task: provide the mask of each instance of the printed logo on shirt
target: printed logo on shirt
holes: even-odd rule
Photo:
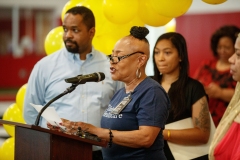
[[[113,107],[109,104],[108,108],[106,109],[103,115],[103,117],[110,118],[122,118],[122,114],[112,114],[112,110],[115,108]]]

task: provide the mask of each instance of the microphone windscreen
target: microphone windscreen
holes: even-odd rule
[[[97,72],[100,74],[99,79],[99,81],[101,81],[105,79],[105,74],[101,72]]]

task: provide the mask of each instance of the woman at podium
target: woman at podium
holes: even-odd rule
[[[168,117],[168,113],[170,106],[170,101],[164,89],[155,81],[146,75],[145,68],[150,54],[149,43],[145,36],[149,33],[148,28],[135,26],[131,28],[130,35],[124,37],[117,42],[110,57],[110,71],[113,80],[125,82],[125,87],[119,90],[113,97],[103,115],[101,121],[101,128],[88,123],[63,120],[62,126],[66,127],[65,133],[70,134],[75,134],[79,135],[80,131],[94,135],[101,139],[106,139],[108,142],[108,147],[102,149],[103,157],[104,160],[128,159],[141,160],[147,159],[156,160],[166,160],[163,150],[164,142],[162,132],[164,129],[165,123]],[[48,125],[49,128],[53,129],[52,126]]]

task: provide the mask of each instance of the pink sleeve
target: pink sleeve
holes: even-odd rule
[[[229,129],[226,134],[216,147],[214,151],[214,154],[215,160],[239,160],[240,158],[240,123],[238,123],[234,121]]]

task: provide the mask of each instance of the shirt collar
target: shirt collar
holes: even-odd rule
[[[79,55],[80,54],[74,54],[70,52],[68,52],[66,48],[65,49],[67,53],[68,58],[74,63],[78,63],[81,62]],[[87,54],[86,59],[87,60],[92,59],[96,53],[96,51],[94,47],[92,47],[92,51],[91,52]]]

